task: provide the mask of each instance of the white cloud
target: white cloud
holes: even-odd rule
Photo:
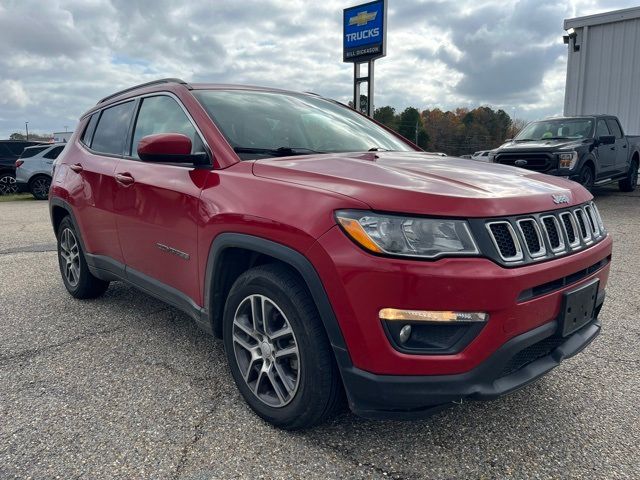
[[[194,0],[180,3],[169,0],[0,0],[0,139],[22,128],[26,119],[35,131],[51,132],[76,123],[78,117],[102,96],[124,87],[162,77],[175,76],[190,81],[245,83],[312,91],[347,102],[351,94],[352,65],[341,63],[341,11],[358,0],[260,0],[224,1]],[[376,63],[376,106],[390,104],[400,109],[410,105],[420,108],[450,108],[491,104],[528,118],[562,111],[566,52],[561,42],[563,18],[632,5],[629,1],[575,0],[563,5],[551,0],[389,0],[388,56]]]

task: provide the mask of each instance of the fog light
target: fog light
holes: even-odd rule
[[[404,325],[400,331],[399,336],[400,343],[404,344],[408,341],[411,335],[412,329],[411,325]]]
[[[447,323],[454,322],[470,323],[481,322],[485,322],[488,318],[488,314],[483,312],[466,312],[444,311],[432,311],[404,310],[389,308],[384,308],[379,311],[379,318],[384,320],[393,321],[435,322],[443,322]]]

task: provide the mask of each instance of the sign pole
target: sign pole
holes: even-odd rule
[[[374,113],[374,60],[370,60],[368,63],[368,67],[367,98],[367,115],[373,119]]]
[[[343,14],[343,61],[354,64],[353,104],[355,110],[360,111],[362,106],[360,101],[361,83],[367,82],[367,106],[365,114],[373,118],[374,110],[374,60],[386,56],[386,41],[387,7],[386,0],[375,0],[357,6],[344,9]],[[368,70],[366,76],[361,76],[361,66],[366,63]]]
[[[353,100],[354,109],[357,111],[361,111],[360,98],[360,63],[354,63],[354,67]]]

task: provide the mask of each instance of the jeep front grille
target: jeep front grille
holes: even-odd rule
[[[607,234],[601,227],[601,223],[595,206],[592,202],[575,208],[508,218],[486,220],[486,229],[500,261],[508,265],[512,265],[548,259],[567,254],[583,249],[604,238]]]

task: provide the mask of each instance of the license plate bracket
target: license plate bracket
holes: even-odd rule
[[[573,333],[592,321],[594,319],[599,286],[599,279],[595,279],[591,282],[581,286],[564,294],[563,299],[562,312],[559,329],[560,334],[565,337]]]

